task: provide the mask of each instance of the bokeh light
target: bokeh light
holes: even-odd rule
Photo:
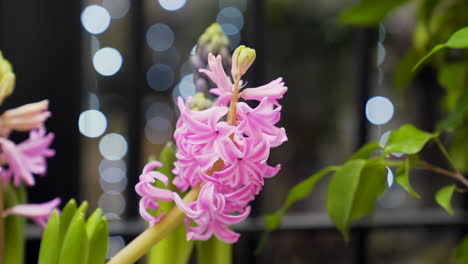
[[[126,205],[126,203],[125,199],[121,193],[112,191],[111,192],[107,192],[101,195],[98,201],[98,205],[102,210],[104,214],[109,213],[111,213],[117,215],[121,215],[125,209]]]
[[[102,4],[108,11],[113,19],[119,19],[124,17],[128,12],[130,8],[130,1],[128,0],[103,0]]]
[[[370,123],[377,125],[381,125],[386,123],[392,119],[394,112],[394,107],[392,103],[388,98],[380,96],[376,96],[371,98],[367,101],[365,111],[366,117]]]
[[[81,15],[81,22],[83,26],[89,33],[94,34],[100,34],[107,30],[109,26],[111,21],[111,17],[109,13],[106,9],[101,6],[97,5],[90,5],[84,9]]]
[[[146,40],[149,47],[158,52],[160,52],[164,51],[168,49],[173,45],[174,41],[174,33],[170,27],[168,25],[164,24],[153,24],[148,30],[146,34]]]
[[[186,0],[159,0],[159,5],[160,3],[161,7],[168,11],[175,11],[181,9],[186,4]]]
[[[107,120],[104,114],[97,110],[91,109],[93,110],[87,110],[81,113],[79,117],[78,124],[79,130],[83,135],[87,137],[94,138],[101,136],[105,132],[107,128]]]
[[[126,140],[122,135],[115,133],[109,133],[102,138],[99,143],[99,150],[102,156],[107,159],[110,160],[119,160],[123,158],[126,154],[128,149],[128,145]]]
[[[164,144],[171,138],[172,134],[172,126],[170,122],[167,118],[161,117],[155,117],[150,120],[149,120],[145,126],[145,135],[150,142],[154,144]]]
[[[94,54],[93,61],[93,65],[96,71],[100,74],[104,76],[111,76],[117,73],[120,69],[122,65],[123,59],[119,51],[110,47],[106,47],[99,50]]]
[[[157,116],[165,117],[170,120],[174,118],[174,113],[171,107],[166,103],[154,103],[149,106],[145,113],[145,117],[146,121],[148,121]]]
[[[128,181],[127,177],[124,177],[119,180],[119,181],[112,182],[106,181],[102,176],[100,179],[100,185],[103,191],[107,193],[114,192],[120,192],[124,191],[127,185]]]
[[[151,66],[148,71],[146,75],[148,84],[150,87],[156,91],[161,92],[168,90],[173,84],[174,83],[175,75],[174,71],[169,65],[163,64],[156,64],[152,66]]]
[[[196,89],[195,85],[193,81],[193,74],[189,74],[185,76],[184,76],[181,80],[177,87],[179,89],[179,93],[184,99],[188,97],[188,96],[192,96],[195,95],[196,91]]]
[[[98,169],[100,174],[101,174],[108,168],[116,167],[120,169],[125,173],[126,173],[127,169],[125,162],[122,160],[112,160],[102,159],[99,164],[99,165]]]
[[[110,236],[108,246],[106,258],[109,259],[110,259],[113,257],[120,251],[125,247],[125,242],[122,236]]]
[[[216,20],[218,24],[222,25],[227,24],[231,24],[235,26],[238,30],[242,30],[244,23],[244,17],[242,13],[238,8],[231,7],[228,7],[221,9],[217,16]]]
[[[386,167],[387,169],[387,179],[388,187],[391,187],[393,185],[394,177],[393,171],[388,167]]]
[[[232,24],[222,24],[221,27],[223,31],[223,32],[228,38],[230,42],[231,49],[233,49],[240,45],[241,37],[239,29],[234,25]]]
[[[91,92],[88,92],[88,108],[91,109],[99,109],[100,107],[100,103],[99,99],[97,95]]]
[[[222,9],[228,7],[235,7],[242,11],[243,12],[245,12],[247,8],[247,0],[219,0],[219,8]]]

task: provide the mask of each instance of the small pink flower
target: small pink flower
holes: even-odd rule
[[[43,126],[46,119],[50,117],[51,113],[47,111],[49,103],[48,99],[39,102],[23,105],[23,106],[8,110],[0,116],[0,135],[5,137],[10,134],[11,130],[24,131],[28,131],[33,129],[37,129]]]
[[[267,98],[269,102],[279,106],[277,100],[283,98],[283,95],[287,92],[287,88],[284,84],[281,77],[274,80],[269,83],[259,87],[253,88],[247,88],[243,90],[240,94],[241,97],[247,100],[256,100],[261,101],[265,98]]]
[[[56,151],[49,149],[54,137],[53,133],[46,134],[45,128],[39,128],[41,129],[31,131],[29,139],[17,145],[8,139],[0,139],[0,145],[3,152],[2,154],[5,158],[9,166],[9,168],[3,171],[3,176],[4,180],[9,180],[13,177],[13,186],[19,186],[23,182],[29,186],[35,185],[35,180],[32,174],[45,175],[47,168],[46,158],[54,157]]]
[[[238,239],[240,235],[229,229],[228,227],[241,222],[250,214],[250,207],[247,207],[242,211],[235,215],[231,215],[234,212],[226,210],[226,197],[223,195],[215,191],[215,186],[209,182],[203,185],[198,198],[197,201],[193,202],[188,205],[174,192],[174,200],[179,208],[186,214],[188,218],[185,221],[187,232],[187,240],[208,240],[213,234],[220,240],[226,243],[235,243]],[[190,221],[193,220],[198,226],[192,227]]]
[[[60,198],[56,198],[48,202],[37,204],[23,204],[14,206],[4,211],[3,217],[10,215],[14,215],[27,217],[37,223],[40,227],[45,228],[48,219],[53,212],[58,207],[61,202]]]
[[[230,78],[226,74],[222,65],[222,61],[221,54],[215,57],[211,52],[208,56],[208,62],[210,70],[200,69],[199,71],[206,74],[217,86],[217,87],[210,90],[210,92],[218,96],[216,103],[216,105],[227,105],[232,95],[233,84]]]
[[[159,204],[154,200],[167,201],[172,201],[172,193],[171,191],[158,188],[153,185],[157,179],[161,181],[167,186],[168,182],[168,178],[164,175],[159,172],[153,170],[163,165],[160,162],[154,161],[147,164],[144,168],[139,178],[140,180],[138,184],[135,187],[136,192],[142,197],[139,204],[139,211],[141,215],[144,219],[150,223],[150,226],[152,226],[159,221],[162,216],[162,213],[160,216],[156,217],[152,215],[148,212],[148,209],[156,210],[159,209]]]

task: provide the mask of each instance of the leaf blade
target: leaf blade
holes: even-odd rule
[[[391,153],[396,153],[415,154],[421,150],[425,145],[428,141],[436,137],[437,135],[420,130],[415,127],[411,124],[407,124],[400,127],[399,129],[392,131],[383,152],[384,155]]]
[[[451,200],[456,187],[455,185],[449,185],[440,189],[436,194],[436,200],[439,205],[446,210],[449,214],[453,215],[454,211],[451,205]]]

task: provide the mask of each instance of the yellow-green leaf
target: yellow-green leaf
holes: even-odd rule
[[[405,165],[400,167],[397,171],[396,174],[395,178],[398,183],[409,193],[418,199],[421,198],[419,194],[413,189],[409,181],[409,174],[411,166],[411,162],[409,156],[405,161]]]
[[[436,194],[436,200],[439,205],[446,210],[449,214],[453,215],[454,212],[451,206],[451,200],[456,187],[455,185],[451,185],[441,188]]]
[[[108,244],[108,236],[109,238],[107,221],[105,217],[101,217],[98,223],[89,237],[89,251],[87,264],[104,264],[106,259],[107,250]]]
[[[402,126],[396,130],[392,131],[386,145],[384,149],[384,155],[391,153],[398,153],[413,154],[417,153],[424,147],[427,142],[437,136],[436,134],[429,133],[418,129],[411,124],[407,124]]]
[[[39,259],[38,264],[56,264],[58,259],[58,252],[57,248],[62,245],[58,243],[60,232],[60,218],[57,211],[56,209],[52,214],[48,220],[47,224],[42,237],[39,254]]]
[[[468,27],[465,27],[455,32],[449,39],[446,43],[447,46],[451,48],[467,48],[468,46]]]
[[[367,26],[376,25],[384,19],[388,13],[398,6],[408,1],[409,0],[381,0],[377,1],[371,0],[363,0],[354,6],[345,10],[341,13],[339,18],[342,22],[354,25],[363,25]]]
[[[86,229],[84,221],[84,213],[77,211],[78,215],[74,217],[70,224],[65,236],[59,258],[59,264],[82,264],[87,262],[88,256],[89,248],[88,242],[88,238],[86,233]]]
[[[446,47],[446,44],[437,44],[432,50],[416,63],[417,64],[413,67],[412,71],[416,71],[419,67],[420,66],[431,56],[435,53],[442,49]]]

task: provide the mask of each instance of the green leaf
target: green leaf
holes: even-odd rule
[[[60,218],[56,209],[54,211],[48,220],[47,224],[42,237],[39,254],[39,258],[38,263],[41,264],[56,264],[58,259],[58,252],[57,248],[61,245],[57,243],[59,239],[60,233]]]
[[[446,44],[437,44],[432,50],[416,63],[416,64],[412,69],[413,72],[417,70],[427,59],[435,53],[442,49],[446,47]]]
[[[386,180],[386,168],[381,163],[375,162],[369,162],[359,159],[348,161],[333,175],[328,187],[327,200],[327,210],[333,222],[342,233],[347,242],[349,238],[349,229],[351,222],[371,212],[378,197],[384,192]]]
[[[375,142],[370,142],[361,147],[360,149],[351,156],[350,160],[357,159],[368,159],[373,153],[376,149],[380,148],[380,147],[379,143],[374,141]]]
[[[86,201],[82,202],[80,206],[75,213],[76,214],[83,213],[83,215],[87,215],[86,214],[88,207],[88,203],[89,202]]]
[[[465,27],[455,32],[449,39],[446,43],[447,46],[451,48],[467,48],[468,46],[468,27]]]
[[[286,201],[280,209],[274,213],[266,216],[265,221],[266,228],[268,231],[272,231],[276,229],[280,226],[282,218],[286,212],[294,203],[307,197],[311,193],[317,182],[330,172],[339,169],[335,166],[330,166],[319,171],[308,178],[299,183],[290,190],[287,197]]]
[[[447,131],[452,131],[460,127],[464,124],[465,120],[465,116],[468,110],[468,93],[464,93],[459,99],[454,110],[449,114],[448,118],[440,122],[437,126],[436,131],[440,133],[440,132]]]
[[[219,240],[214,236],[207,241],[197,241],[197,264],[228,264],[232,263],[232,244],[227,244]]]
[[[466,151],[468,148],[468,137],[465,135],[468,135],[468,125],[464,125],[464,126],[456,130],[456,132],[451,141],[450,146],[449,153],[453,163],[454,163],[455,167],[459,169],[464,172],[468,171],[468,151]]]
[[[108,245],[108,236],[109,238],[108,230],[107,219],[103,216],[98,223],[96,227],[89,238],[89,251],[87,264],[104,264],[106,260],[107,249]]]
[[[397,153],[414,154],[419,152],[424,146],[427,142],[438,135],[426,132],[425,132],[418,129],[411,124],[407,124],[400,127],[399,129],[392,131],[387,143],[384,149],[384,155],[397,152]]]
[[[409,181],[409,173],[411,168],[412,162],[410,156],[405,161],[405,165],[400,167],[397,171],[396,174],[395,178],[398,183],[409,193],[415,197],[419,199],[421,198],[419,194],[413,189]]]
[[[97,208],[91,215],[88,219],[86,223],[86,229],[88,237],[91,238],[92,235],[95,231],[97,227],[101,220],[102,214],[102,210],[99,208]]]
[[[439,205],[446,210],[449,214],[453,215],[453,210],[451,206],[451,200],[456,187],[455,185],[451,185],[441,188],[436,194],[436,200]]]
[[[74,199],[70,199],[68,203],[65,206],[61,214],[60,219],[60,229],[59,238],[57,242],[57,245],[62,245],[66,234],[73,217],[74,216],[77,209],[77,205],[75,200]],[[58,255],[60,255],[60,252],[62,247],[58,246],[57,247]]]
[[[411,81],[415,76],[416,72],[412,71],[413,66],[418,62],[419,58],[419,54],[415,49],[411,49],[400,59],[394,70],[393,75],[393,83],[398,90],[402,91],[409,85]]]
[[[348,24],[365,26],[376,25],[382,21],[390,11],[409,0],[381,0],[377,1],[369,0],[365,0],[360,2],[356,5],[343,11],[340,15],[339,19],[343,22]]]
[[[24,263],[24,251],[25,243],[24,239],[25,235],[25,217],[10,215],[5,218],[5,233],[6,249],[4,258],[5,264],[13,264]],[[24,198],[21,192],[24,191],[24,187],[14,187],[9,184],[6,184],[4,193],[5,197],[5,208],[11,207],[20,203],[24,203]]]
[[[88,238],[86,233],[86,229],[84,221],[84,213],[76,211],[80,214],[74,217],[69,227],[64,239],[62,248],[59,259],[59,264],[81,264],[86,263],[88,256],[89,248],[88,242]]]
[[[465,236],[462,241],[457,248],[456,251],[455,256],[456,254],[456,263],[459,264],[464,264],[468,263],[468,236]]]

